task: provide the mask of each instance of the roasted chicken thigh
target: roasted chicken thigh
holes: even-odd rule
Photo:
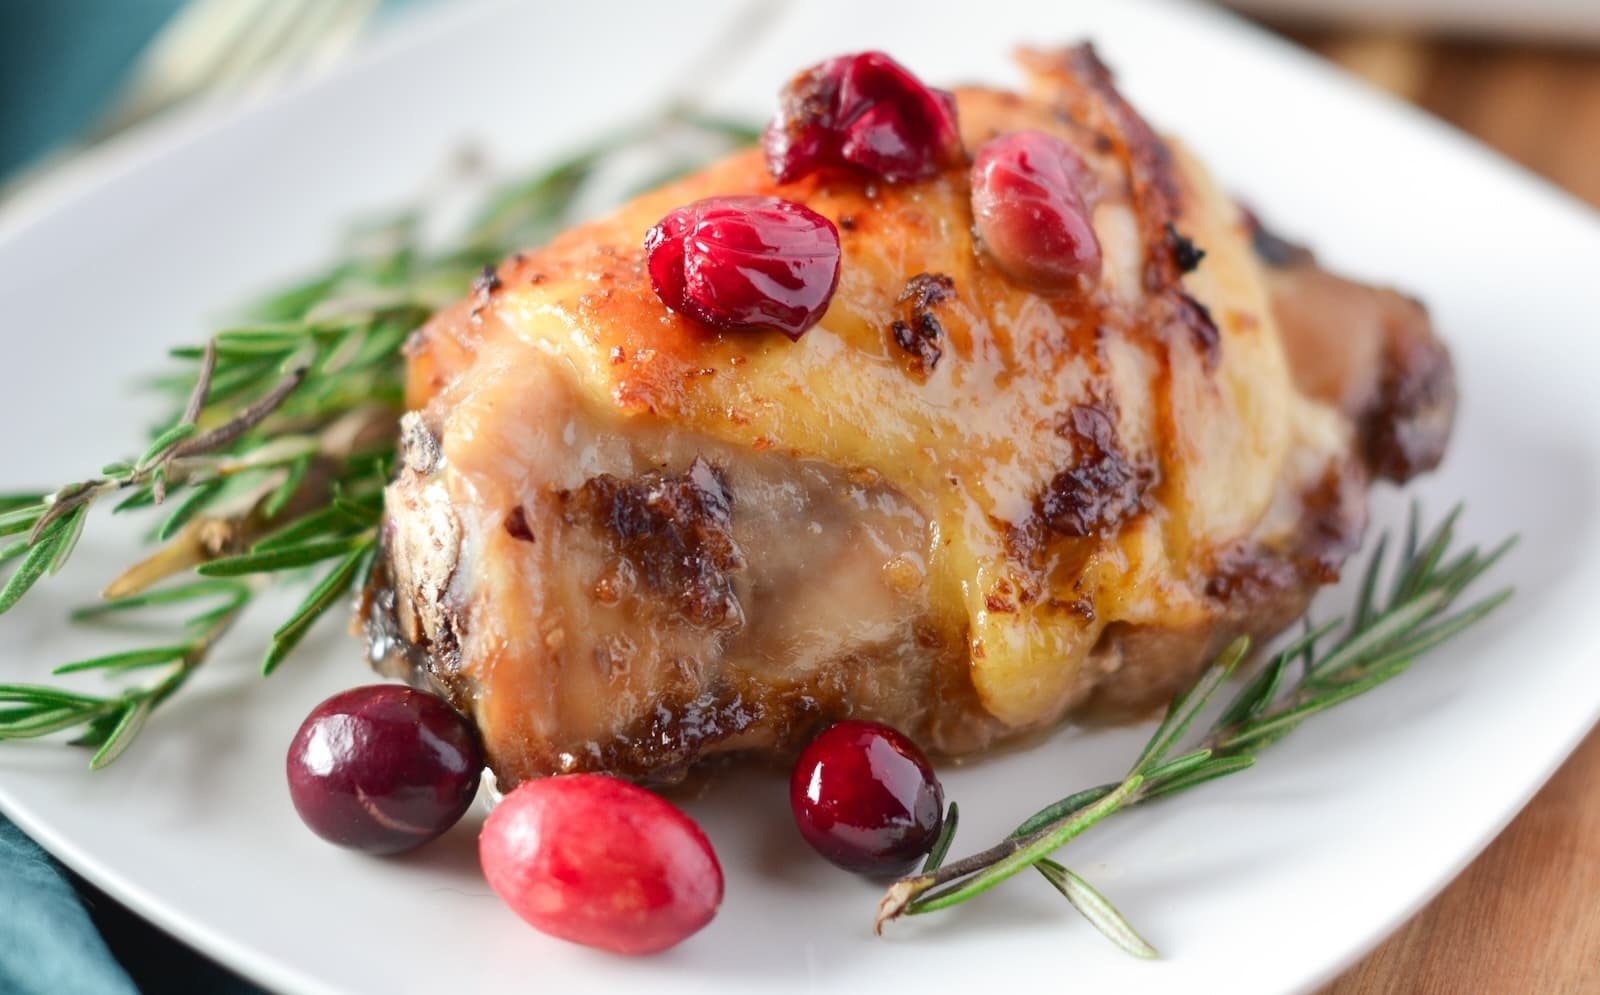
[[[502,264],[411,340],[401,467],[388,492],[383,554],[364,607],[375,660],[445,693],[477,722],[500,781],[592,769],[662,784],[716,753],[793,751],[821,724],[847,716],[888,722],[938,754],[967,754],[1087,708],[1137,715],[1167,700],[1235,635],[1270,636],[1301,614],[1314,590],[1334,579],[1362,534],[1367,487],[1378,476],[1401,481],[1439,461],[1455,407],[1451,362],[1415,301],[1330,275],[1227,198],[1179,142],[1159,137],[1121,96],[1091,48],[1023,53],[1027,93],[963,88],[954,97],[964,149],[1025,129],[1065,141],[1089,168],[1084,198],[1099,248],[1098,268],[1065,290],[1042,290],[997,263],[975,237],[971,158],[944,164],[930,177],[887,181],[829,169],[780,183],[758,149],[742,153]],[[720,331],[664,305],[645,266],[645,232],[680,204],[733,194],[797,201],[836,225],[842,260],[827,313],[797,341],[771,330]]]

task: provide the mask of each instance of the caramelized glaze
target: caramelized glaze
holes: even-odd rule
[[[1066,293],[1035,294],[1009,280],[974,248],[968,168],[955,165],[924,181],[893,186],[831,172],[779,185],[753,149],[503,263],[470,299],[441,314],[412,340],[404,468],[390,490],[385,565],[368,608],[380,650],[446,690],[477,719],[501,779],[594,769],[669,781],[714,752],[794,749],[819,722],[850,715],[890,723],[936,752],[961,753],[1051,722],[1090,700],[1132,711],[1159,703],[1237,632],[1271,633],[1294,618],[1359,538],[1368,468],[1403,477],[1436,461],[1450,422],[1449,361],[1422,318],[1395,319],[1398,297],[1345,283],[1342,309],[1359,331],[1295,312],[1293,269],[1270,271],[1252,250],[1253,226],[1178,144],[1162,141],[1119,95],[1091,50],[1025,55],[1030,97],[975,88],[956,92],[965,146],[1020,128],[1043,130],[1071,144],[1093,171],[1092,222],[1104,256],[1100,274]],[[796,343],[774,332],[716,332],[666,309],[652,290],[641,247],[644,232],[671,209],[702,197],[739,194],[795,199],[838,225],[844,257],[837,291],[821,322]],[[1321,375],[1316,357],[1351,334],[1376,344],[1344,370]]]

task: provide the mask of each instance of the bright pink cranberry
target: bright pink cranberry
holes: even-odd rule
[[[833,58],[801,72],[783,89],[777,114],[762,139],[770,170],[780,182],[791,182],[824,167],[853,167],[894,183],[930,178],[942,168],[962,162],[963,152],[952,93],[928,87],[883,52],[873,51]]]
[[[485,761],[477,732],[469,721],[438,696],[398,685],[379,684],[352,689],[325,700],[302,723],[287,752],[287,774],[292,803],[307,826],[331,843],[371,853],[388,854],[410,849],[441,835],[459,820],[473,799]]]
[[[1033,289],[1046,292],[1071,287],[1080,276],[1096,277],[1101,267],[1101,248],[1091,224],[1085,194],[1090,176],[1088,166],[1068,145],[1054,137],[1034,130],[1001,135],[978,149],[972,172],[972,204],[977,233],[987,253],[1011,278]]]
[[[644,244],[654,290],[666,306],[722,330],[773,328],[796,340],[822,318],[837,286],[840,266],[840,241],[834,223],[801,204],[773,197],[716,197],[698,201],[672,211],[647,233]]]
[[[931,848],[939,833],[943,812],[943,791],[925,756],[908,737],[883,724],[851,720],[830,725],[804,748],[791,775],[790,797],[793,816],[803,837],[826,858],[845,869],[877,876],[896,876],[907,871]]]
[[[525,782],[504,797],[485,822],[480,838],[480,861],[489,885],[511,909],[536,929],[562,939],[623,954],[639,955],[665,951],[710,923],[723,899],[723,874],[712,847],[700,828],[681,810],[647,790],[602,774],[575,774]]]

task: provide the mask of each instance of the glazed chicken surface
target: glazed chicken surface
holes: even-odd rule
[[[716,753],[794,751],[823,723],[847,716],[888,722],[938,754],[965,754],[1088,709],[1135,716],[1165,702],[1235,635],[1269,636],[1295,619],[1359,543],[1369,482],[1406,479],[1440,460],[1455,404],[1450,360],[1415,301],[1327,274],[1304,252],[1261,230],[1175,141],[1159,138],[1118,93],[1091,49],[1023,55],[1029,91],[957,90],[961,137],[969,150],[1002,133],[1034,128],[1068,142],[1090,166],[1101,271],[1071,293],[1040,294],[1012,280],[975,244],[968,165],[913,183],[882,183],[830,172],[779,184],[752,149],[506,262],[411,341],[401,467],[388,495],[383,557],[365,608],[375,660],[442,691],[477,721],[500,782],[592,769],[665,784]],[[842,251],[839,284],[823,319],[796,341],[771,331],[720,332],[668,309],[652,289],[642,246],[646,231],[672,209],[705,196],[771,194],[802,203],[837,225]]]

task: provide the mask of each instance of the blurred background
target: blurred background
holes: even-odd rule
[[[77,151],[149,117],[196,99],[215,100],[335,61],[361,38],[416,10],[449,0],[0,0],[0,199],[16,193]],[[1294,41],[1466,130],[1593,204],[1600,204],[1600,0],[1236,0],[1232,5]]]
[[[138,124],[194,104],[227,101],[332,63],[365,38],[439,0],[0,0],[0,209],[27,197],[76,156]],[[1460,128],[1596,207],[1600,205],[1600,0],[1236,0],[1234,6],[1268,29]],[[1457,882],[1381,948],[1335,983],[1326,995],[1400,991],[1595,991],[1595,957],[1600,946],[1600,817],[1600,733],[1589,740],[1514,824]],[[135,981],[145,990],[252,991],[251,987],[186,952],[85,886],[94,919]]]

